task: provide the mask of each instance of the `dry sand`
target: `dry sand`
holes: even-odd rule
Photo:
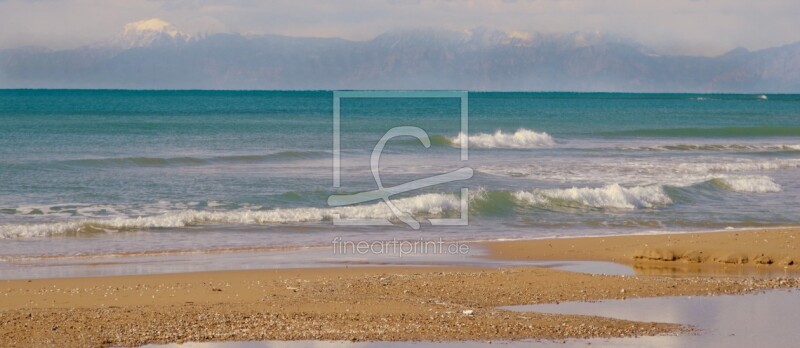
[[[573,260],[611,261],[630,265],[640,274],[714,274],[718,273],[753,274],[774,274],[784,272],[788,275],[792,275],[800,270],[800,228],[781,229],[640,235],[580,238],[569,238],[486,243],[492,258],[518,260]]]
[[[498,306],[566,301],[673,295],[708,295],[752,292],[761,289],[799,287],[800,280],[793,278],[747,278],[705,277],[601,276],[531,267],[501,269],[397,267],[371,268],[301,269],[215,272],[69,279],[0,280],[0,347],[56,346],[61,347],[109,346],[192,341],[250,340],[469,340],[537,338],[546,339],[637,336],[679,332],[688,329],[674,324],[643,323],[593,317],[510,312],[494,308]],[[568,260],[612,260],[628,263],[684,263],[689,250],[703,253],[699,263],[714,263],[724,255],[746,255],[748,263],[729,267],[749,267],[760,254],[778,261],[754,269],[773,269],[784,259],[795,256],[797,230],[695,234],[521,241],[488,244],[497,257],[515,259]],[[677,257],[657,257],[673,261],[655,261],[650,255],[669,252]],[[648,261],[634,261],[634,255],[646,256]]]

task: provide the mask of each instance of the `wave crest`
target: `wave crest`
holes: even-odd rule
[[[769,176],[739,176],[737,177],[732,177],[716,178],[709,181],[716,186],[731,191],[743,193],[768,193],[779,192],[783,189],[779,184],[775,183]]]
[[[530,204],[543,206],[552,205],[565,205],[562,203],[576,203],[585,207],[621,209],[652,208],[671,204],[672,200],[660,185],[655,185],[624,187],[618,184],[612,184],[597,188],[584,187],[580,188],[576,187],[565,189],[549,189],[533,191],[520,191],[515,193],[514,197],[519,200]]]
[[[283,208],[260,210],[250,207],[223,211],[199,210],[187,207],[157,215],[138,217],[92,218],[52,222],[0,225],[0,238],[24,238],[74,234],[164,228],[178,228],[199,225],[259,225],[297,223],[312,223],[332,220],[337,215],[345,219],[381,219],[396,220],[395,214],[382,202],[355,206]],[[549,209],[554,208],[616,210],[654,209],[675,203],[667,190],[676,188],[663,184],[653,184],[634,186],[624,186],[617,183],[599,187],[578,187],[514,191],[481,189],[470,193],[470,212],[480,215],[503,216],[530,207]],[[453,193],[430,193],[391,200],[399,209],[419,218],[441,217],[457,215],[461,208],[461,196]],[[744,193],[768,193],[781,191],[781,186],[766,176],[722,176],[707,179],[701,183],[706,187],[710,184],[720,190]],[[686,192],[702,187],[695,184],[681,188]],[[7,210],[17,212],[20,208]]]
[[[650,146],[634,148],[622,148],[626,150],[662,151],[800,151],[800,145],[796,144],[782,144],[768,145],[746,144],[676,144],[674,145],[666,145]]]
[[[0,225],[0,238],[41,237],[74,233],[109,232],[154,228],[176,228],[204,224],[257,225],[270,224],[316,222],[331,220],[336,215],[346,219],[395,219],[392,212],[383,202],[365,205],[330,208],[282,208],[270,210],[204,211],[191,209],[144,217],[123,217],[108,219],[86,219],[52,223]],[[439,215],[460,209],[460,198],[453,194],[424,194],[417,196],[396,199],[392,201],[400,210],[417,215]]]
[[[532,130],[522,128],[512,133],[505,133],[499,130],[492,134],[482,133],[467,136],[463,133],[459,133],[459,135],[449,139],[453,146],[459,146],[466,139],[469,143],[469,145],[478,148],[528,148],[551,147],[556,144],[552,136],[544,132],[536,132]]]

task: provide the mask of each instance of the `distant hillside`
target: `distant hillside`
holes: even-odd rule
[[[123,31],[105,42],[70,50],[54,51],[29,47],[0,51],[0,88],[244,89],[459,89],[482,90],[684,92],[800,93],[800,43],[753,52],[740,48],[718,57],[660,56],[635,42],[606,35],[577,33],[565,34],[541,34],[521,37],[495,31],[474,31],[469,34],[435,30],[409,30],[388,32],[368,41],[226,34],[191,37],[158,19],[127,24]]]

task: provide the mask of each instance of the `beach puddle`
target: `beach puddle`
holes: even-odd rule
[[[358,342],[336,341],[271,341],[191,343],[164,345],[152,345],[147,347],[192,348],[248,348],[279,347],[283,348],[304,347],[334,348],[347,347],[357,348],[378,347],[454,347],[465,348],[490,346],[517,347],[699,347],[791,347],[800,342],[800,333],[795,329],[800,319],[800,292],[795,291],[775,290],[756,294],[740,295],[649,298],[592,302],[569,302],[554,304],[502,307],[508,310],[560,314],[599,316],[646,322],[667,322],[693,325],[700,331],[696,334],[671,335],[628,338],[600,339],[576,339],[561,341],[523,340],[519,341],[411,342]]]
[[[796,346],[800,339],[800,333],[795,329],[800,321],[800,292],[794,291],[776,290],[755,294],[739,295],[647,298],[593,302],[567,302],[555,304],[503,307],[503,309],[544,313],[601,316],[635,321],[689,324],[700,330],[698,334],[670,336],[642,337],[633,339],[577,340],[570,342],[606,346],[701,347],[785,347]]]

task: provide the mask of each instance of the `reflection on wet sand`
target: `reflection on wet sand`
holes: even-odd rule
[[[636,261],[630,264],[636,275],[651,276],[707,276],[736,277],[753,277],[768,278],[797,276],[799,272],[795,269],[782,268],[774,267],[761,267],[757,266],[745,267],[738,265],[716,264],[708,263],[658,262]]]
[[[593,346],[602,345],[614,346],[627,345],[663,347],[791,347],[800,342],[800,333],[795,328],[800,319],[800,302],[796,291],[774,290],[756,294],[711,296],[646,298],[622,300],[611,300],[591,303],[583,302],[567,302],[556,304],[504,307],[518,311],[529,311],[543,313],[589,315],[637,321],[678,323],[692,325],[700,331],[696,334],[660,336],[629,339],[590,340]]]

